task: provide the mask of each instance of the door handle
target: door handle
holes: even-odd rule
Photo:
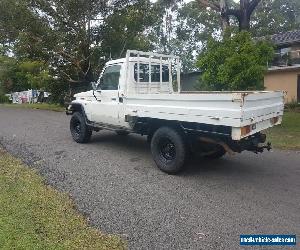
[[[112,101],[116,101],[116,98],[111,98]]]

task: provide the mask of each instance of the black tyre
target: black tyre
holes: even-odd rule
[[[217,146],[219,147],[216,147],[216,150],[210,154],[206,155],[205,154],[205,158],[212,159],[218,159],[224,156],[226,153],[225,149],[221,146]]]
[[[126,136],[130,133],[128,131],[122,130],[119,130],[115,131],[117,135],[124,136]]]
[[[70,129],[72,137],[77,143],[87,143],[90,139],[92,134],[92,130],[88,127],[82,114],[83,113],[75,112],[72,116],[70,122]]]
[[[153,158],[157,166],[163,171],[170,174],[174,174],[178,172],[183,169],[186,157],[187,152],[187,148],[184,141],[183,136],[179,132],[172,128],[168,127],[161,127],[155,132],[151,140],[151,150]]]

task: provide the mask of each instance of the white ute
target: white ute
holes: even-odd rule
[[[156,165],[163,171],[169,173],[176,173],[182,169],[189,153],[196,153],[208,158],[218,158],[227,153],[241,152],[245,150],[252,151],[256,153],[271,148],[268,142],[265,146],[266,136],[260,131],[281,123],[284,109],[284,93],[280,91],[249,91],[227,92],[182,92],[180,85],[180,61],[178,57],[154,53],[129,50],[125,58],[109,61],[105,66],[97,83],[92,83],[93,90],[76,94],[75,99],[67,109],[67,114],[73,115],[70,121],[70,128],[73,139],[79,143],[84,143],[89,141],[93,131],[104,129],[112,130],[121,135],[126,135],[130,133],[136,133],[146,135],[151,145],[151,151]]]

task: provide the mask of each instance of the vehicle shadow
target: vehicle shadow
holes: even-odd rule
[[[255,175],[257,171],[262,171],[258,163],[256,165],[249,163],[248,159],[251,158],[251,163],[256,156],[248,153],[243,153],[241,154],[237,154],[233,156],[225,156],[219,159],[209,159],[198,156],[190,156],[187,160],[185,168],[179,175],[182,176],[195,176],[199,175],[204,176],[214,175],[232,176],[236,175],[243,179],[243,175],[248,176]],[[138,155],[144,160],[145,164],[150,163],[160,174],[160,170],[155,168],[155,164],[152,159],[149,142],[148,144],[145,136],[131,134],[127,136],[121,136],[109,131],[100,131],[99,133],[95,133],[92,138],[90,143],[97,146],[101,145],[112,149],[118,154],[126,152],[133,156]]]
[[[195,175],[208,176],[212,175],[215,176],[219,175],[228,176],[238,176],[243,179],[243,175],[245,176],[251,176],[255,175],[258,167],[250,164],[240,155],[233,156],[225,156],[219,159],[208,159],[203,157],[195,156],[188,160],[186,167],[182,174],[182,175],[187,176],[197,176]]]
[[[98,133],[94,133],[89,144],[93,144],[98,145],[100,144],[104,146],[112,146],[117,152],[118,150],[136,152],[148,154],[150,153],[150,145],[148,144],[145,136],[136,135],[132,134],[126,136],[118,135],[116,133],[109,131],[101,131]]]

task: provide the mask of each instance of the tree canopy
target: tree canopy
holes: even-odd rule
[[[210,40],[205,50],[199,57],[197,64],[203,71],[202,82],[199,87],[203,90],[263,90],[263,75],[266,69],[268,61],[272,59],[273,55],[273,48],[265,41],[254,41],[249,32],[243,31],[231,37],[227,36],[221,41]]]
[[[187,2],[180,0],[159,0],[155,1],[147,0],[51,0],[0,0],[1,13],[0,18],[0,88],[6,92],[34,87],[47,90],[54,93],[57,100],[62,100],[72,86],[83,84],[96,80],[105,62],[111,58],[123,57],[127,49],[153,50],[158,52],[171,53],[181,56],[183,63],[183,71],[188,72],[196,69],[204,63],[196,63],[199,54],[205,55],[210,47],[230,42],[224,38],[225,27],[230,27],[231,34],[235,37],[239,30],[248,30],[253,37],[257,37],[293,29],[299,28],[300,14],[300,2],[296,0],[287,1],[283,0],[240,0],[238,3],[232,0],[195,0]],[[213,46],[211,40],[215,40]],[[221,58],[214,58],[222,61]]]

